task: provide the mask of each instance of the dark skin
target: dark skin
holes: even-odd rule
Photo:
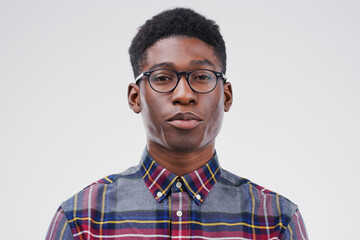
[[[194,92],[189,86],[183,75],[177,87],[171,93],[159,93],[152,90],[145,76],[140,82],[140,86],[133,83],[128,86],[128,104],[135,113],[141,113],[147,135],[147,149],[152,158],[165,168],[179,176],[185,175],[199,168],[208,162],[214,154],[215,148],[215,139],[221,128],[224,112],[229,111],[232,103],[232,88],[229,82],[224,83],[220,77],[217,87],[211,92],[206,94]],[[196,38],[181,36],[176,36],[159,40],[147,50],[147,56],[141,72],[162,68],[169,68],[178,71],[189,71],[197,69],[208,69],[221,72],[221,65],[213,50],[212,46]]]

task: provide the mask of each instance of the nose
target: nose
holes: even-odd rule
[[[173,90],[172,95],[172,100],[173,104],[179,104],[183,105],[194,104],[196,101],[196,97],[195,93],[190,87],[185,77],[185,75],[182,75],[175,89]]]

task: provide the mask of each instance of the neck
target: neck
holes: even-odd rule
[[[213,156],[215,151],[214,148],[214,143],[211,143],[204,147],[204,148],[192,151],[176,151],[170,150],[162,146],[155,143],[148,142],[147,148],[150,155],[155,161],[168,170],[179,176],[182,176],[192,172],[197,169],[201,167],[209,161]]]

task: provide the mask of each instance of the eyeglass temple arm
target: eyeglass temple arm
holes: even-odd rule
[[[142,73],[136,77],[135,82],[135,83],[139,80],[144,76],[144,73]]]
[[[223,81],[226,82],[227,80],[227,78],[225,74],[221,73],[217,74],[217,76],[223,78]]]

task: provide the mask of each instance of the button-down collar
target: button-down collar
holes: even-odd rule
[[[210,161],[200,168],[186,175],[180,177],[171,172],[160,165],[151,158],[146,149],[145,148],[141,162],[141,173],[146,185],[156,200],[156,201],[161,202],[170,192],[172,186],[181,181],[183,186],[181,190],[187,191],[188,193],[198,205],[201,205],[205,198],[219,178],[220,177],[221,169],[219,165],[216,152]]]

